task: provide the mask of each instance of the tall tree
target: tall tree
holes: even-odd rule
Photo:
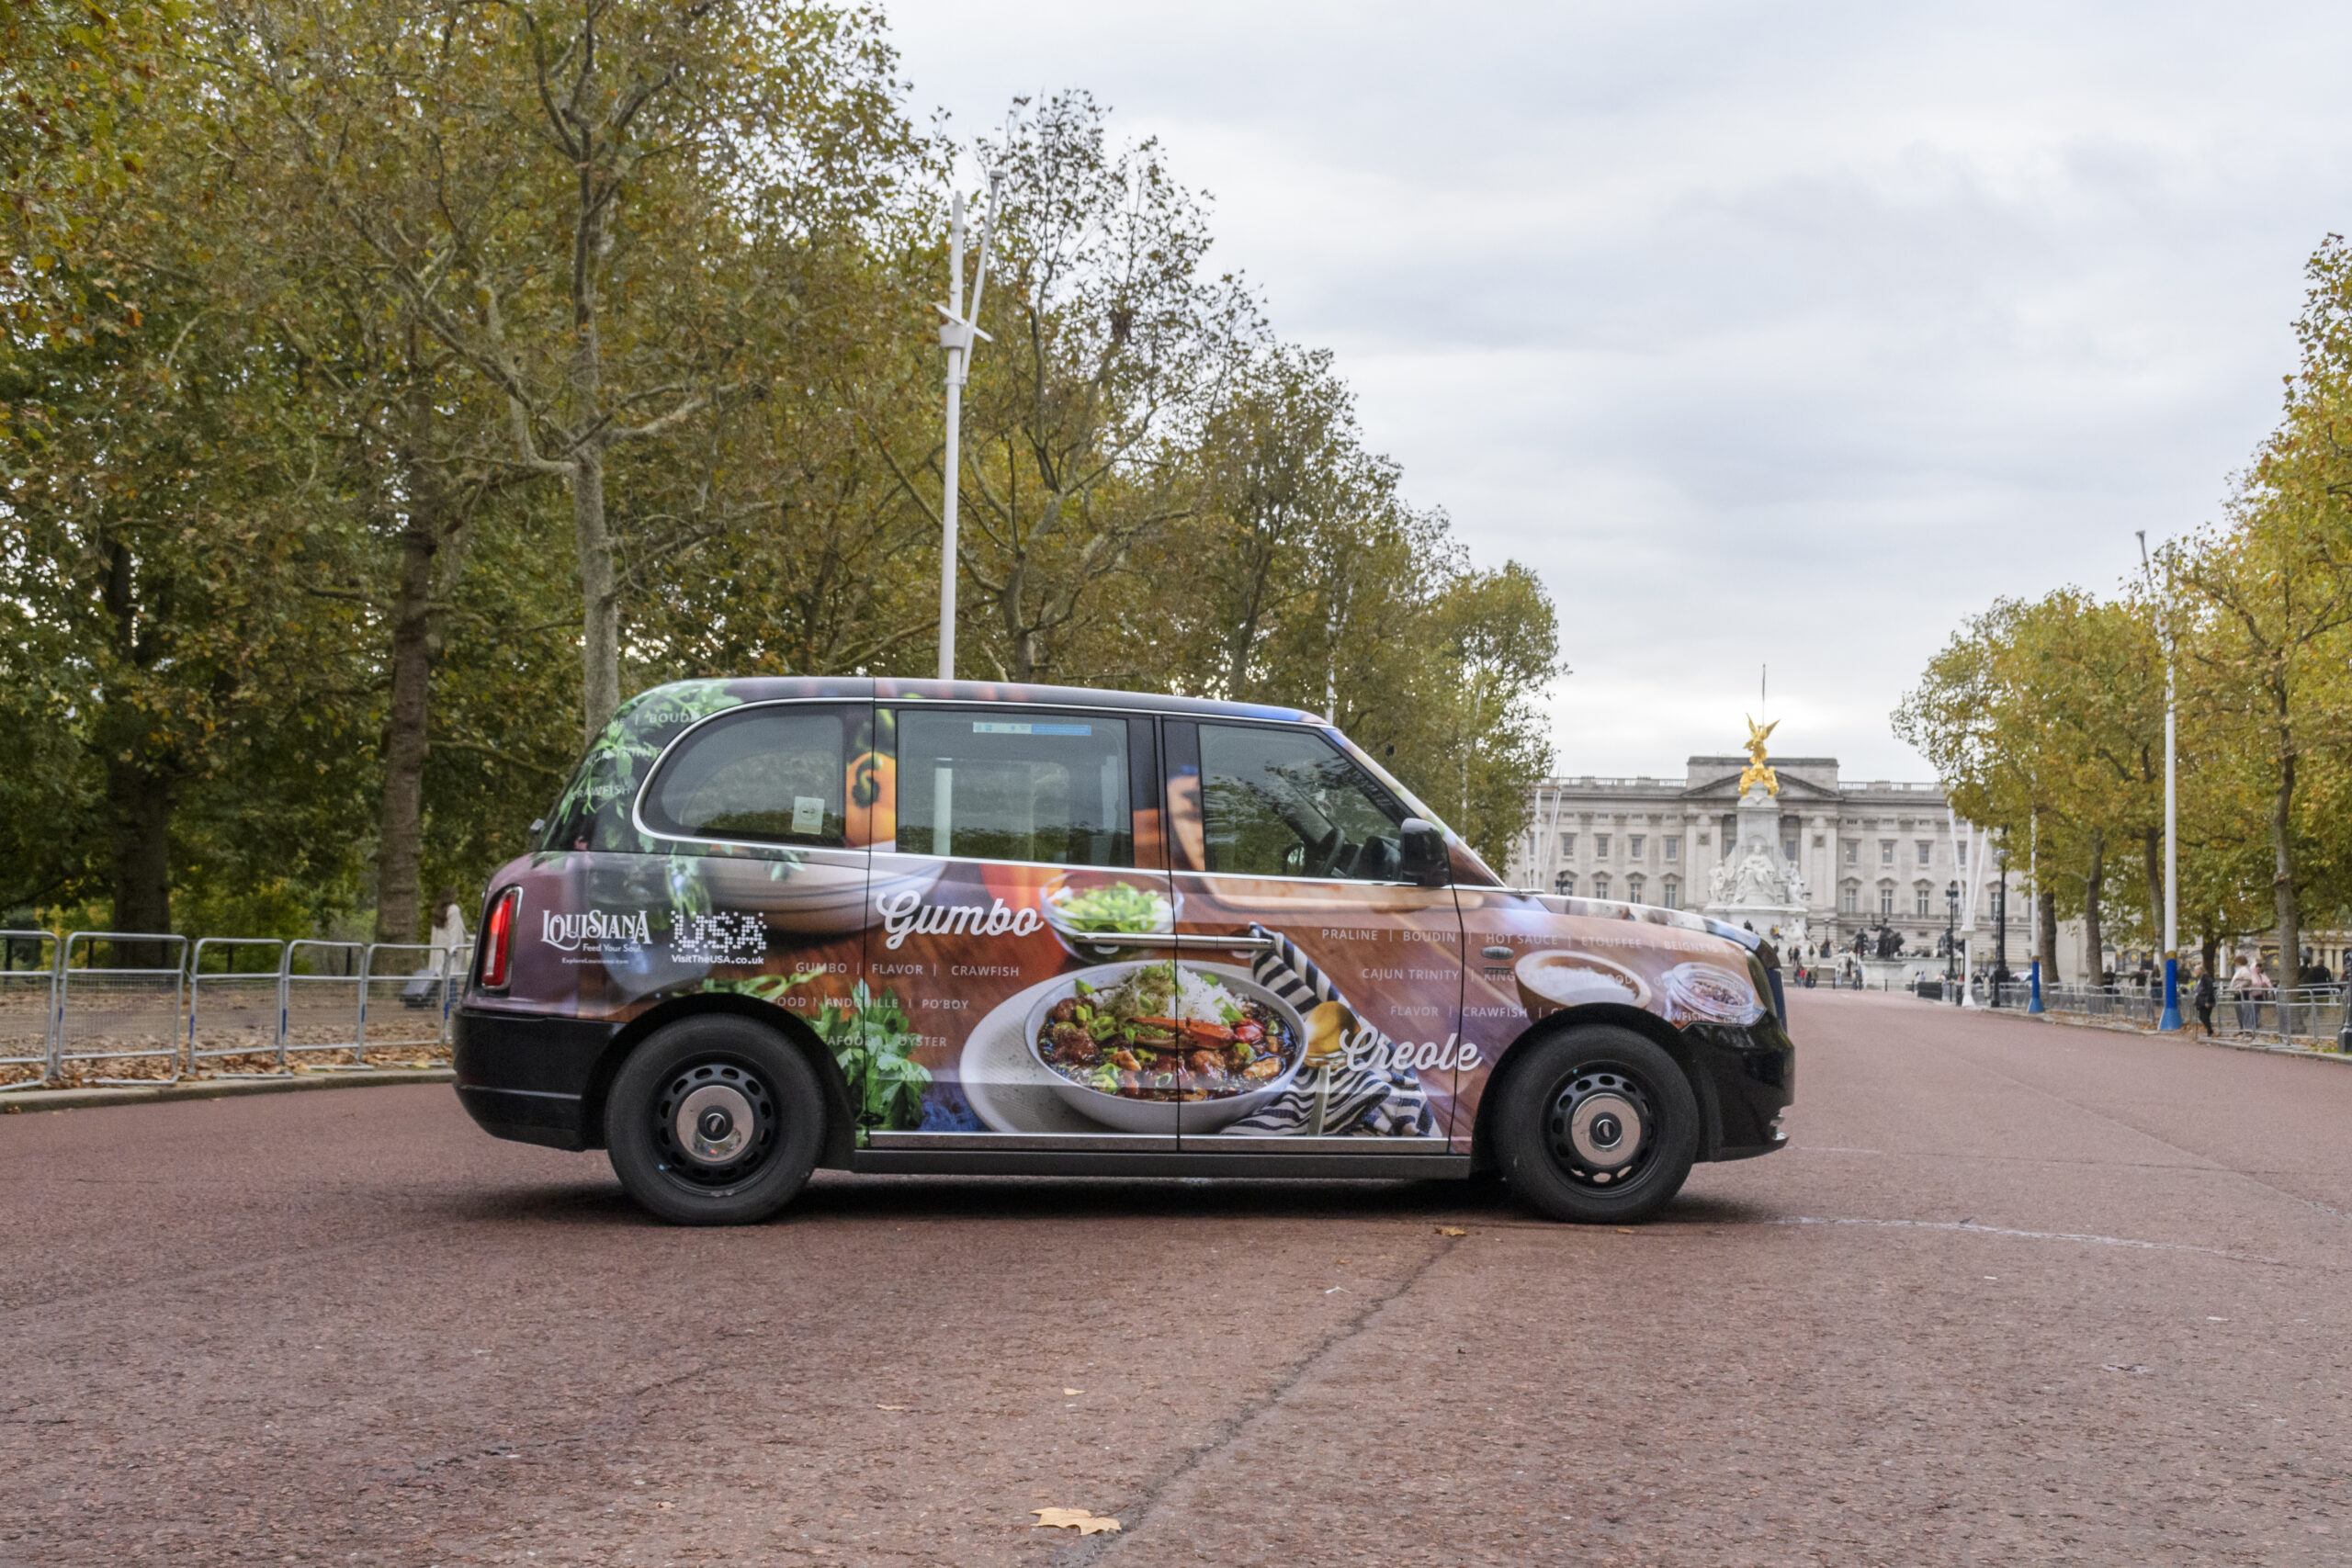
[[[1114,150],[1101,108],[1084,93],[1065,93],[1040,105],[1009,146],[982,148],[1007,174],[996,243],[1002,270],[982,307],[996,340],[978,355],[964,416],[970,459],[962,463],[960,577],[978,603],[976,653],[1012,681],[1042,680],[1057,671],[1105,582],[1129,570],[1136,550],[1200,504],[1188,440],[1224,395],[1263,333],[1252,300],[1233,276],[1213,272],[1205,256],[1211,242],[1200,202],[1172,179],[1157,141]]]
[[[898,110],[891,53],[872,14],[803,4],[778,11],[727,0],[680,6],[642,0],[471,6],[447,0],[407,13],[332,0],[247,0],[232,13],[251,47],[244,58],[305,157],[310,178],[430,333],[503,400],[514,468],[560,482],[569,497],[581,594],[582,730],[598,733],[620,699],[624,555],[655,556],[708,536],[716,497],[707,489],[615,507],[610,479],[623,451],[683,438],[772,391],[776,377],[747,352],[757,319],[795,306],[748,264],[755,239],[775,234],[804,245],[857,242],[915,147]],[[434,199],[407,203],[404,186],[384,187],[345,127],[389,124],[410,149]],[[640,534],[633,516],[661,519]]]

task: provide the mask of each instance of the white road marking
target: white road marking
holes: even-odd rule
[[[1770,1225],[1852,1225],[1963,1232],[2028,1239],[2059,1240],[2137,1249],[2182,1251],[2282,1267],[2283,1259],[2197,1246],[2073,1233],[2049,1233],[1980,1224],[1971,1222],[1937,1222],[1856,1217],[1796,1216],[1763,1221]]]

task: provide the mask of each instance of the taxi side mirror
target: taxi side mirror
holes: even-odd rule
[[[1451,867],[1443,830],[1435,824],[1420,818],[1408,817],[1399,826],[1400,856],[1405,879],[1419,886],[1446,886],[1450,881]]]

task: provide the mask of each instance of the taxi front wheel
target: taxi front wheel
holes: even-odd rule
[[[825,1101],[822,1088],[807,1060],[770,1029],[740,1017],[708,1016],[680,1021],[653,1032],[624,1063],[606,1099],[605,1133],[611,1164],[629,1195],[660,1218],[676,1224],[741,1224],[763,1220],[786,1205],[807,1182],[822,1145]]]
[[[1686,1179],[1697,1152],[1699,1111],[1695,1097],[1680,1068],[1660,1046],[1630,1029],[1612,1025],[1589,1025],[1534,1044],[1511,1065],[1495,1124],[1499,1168],[1510,1187],[1544,1213],[1555,1219],[1586,1224],[1623,1224],[1647,1218],[1673,1198]]]

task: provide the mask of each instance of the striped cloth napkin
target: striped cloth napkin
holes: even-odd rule
[[[1250,1115],[1223,1129],[1229,1135],[1328,1135],[1393,1137],[1434,1135],[1434,1115],[1416,1070],[1348,1066],[1343,1057],[1330,1068],[1303,1068],[1290,1088]],[[1252,964],[1253,978],[1291,1006],[1303,1018],[1322,1002],[1336,1002],[1355,1017],[1356,1010],[1314,963],[1286,937],[1253,924],[1250,933],[1269,939],[1272,944]],[[1375,1031],[1362,1043],[1379,1046],[1384,1060],[1391,1038]]]

